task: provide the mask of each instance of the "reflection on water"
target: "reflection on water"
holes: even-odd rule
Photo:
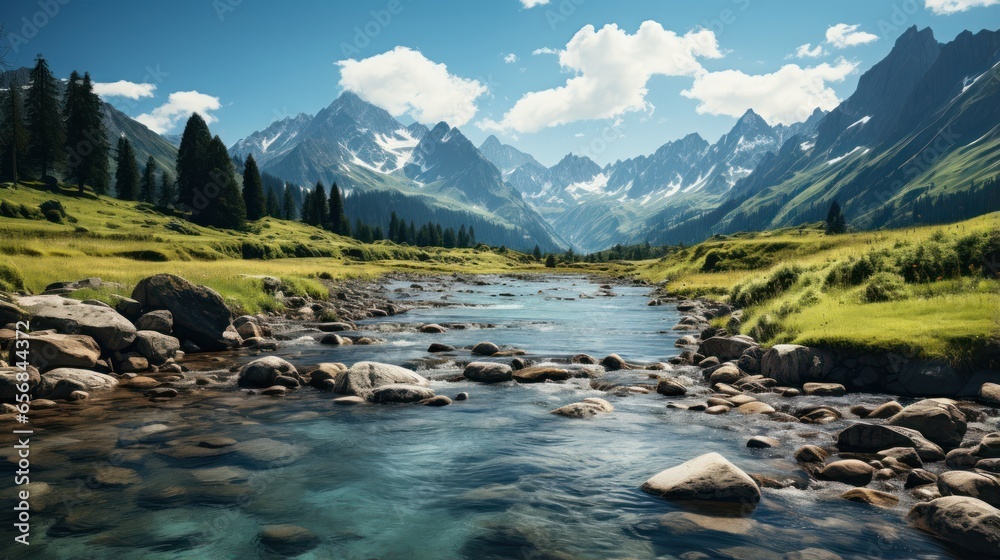
[[[839,499],[844,487],[832,483],[805,489],[765,490],[761,505],[749,518],[727,519],[690,512],[640,492],[641,483],[655,473],[706,452],[718,451],[748,472],[802,478],[790,454],[803,443],[826,443],[844,423],[820,427],[774,423],[758,417],[713,416],[665,408],[666,398],[655,394],[620,397],[592,390],[586,379],[559,384],[489,386],[445,381],[462,370],[451,360],[425,372],[437,394],[469,393],[470,399],[441,409],[418,406],[336,407],[328,395],[305,388],[280,399],[246,395],[233,389],[200,389],[173,402],[153,404],[123,391],[76,409],[38,412],[32,455],[33,504],[31,547],[7,547],[3,556],[33,558],[262,558],[275,556],[257,538],[263,525],[292,524],[311,530],[320,540],[286,549],[280,555],[314,558],[667,558],[698,550],[709,557],[780,558],[786,553],[818,547],[848,558],[952,558],[941,544],[907,526],[903,518],[910,504],[907,494],[896,488],[904,503],[895,510],[879,510]],[[672,307],[647,307],[645,288],[615,287],[616,297],[579,298],[597,293],[597,286],[579,278],[566,277],[540,281],[496,279],[505,285],[458,286],[447,293],[409,289],[409,283],[390,286],[401,299],[438,300],[445,295],[457,306],[420,309],[363,325],[386,344],[332,348],[302,341],[287,344],[277,353],[296,363],[377,361],[404,364],[427,358],[431,341],[466,347],[484,340],[527,350],[529,360],[560,359],[583,352],[599,357],[613,352],[635,362],[663,361],[676,353],[672,328],[679,316]],[[616,407],[614,412],[588,421],[551,416],[549,410],[588,396],[602,396]],[[431,322],[489,324],[431,335],[408,328]],[[780,438],[784,446],[769,450],[746,449],[746,437],[763,434]],[[610,379],[631,384],[649,382],[646,372],[619,372]],[[848,402],[882,402],[878,396],[859,396]],[[449,357],[468,362],[468,351],[458,350]],[[778,396],[764,395],[775,406],[788,406]],[[700,400],[697,394],[677,402]]]

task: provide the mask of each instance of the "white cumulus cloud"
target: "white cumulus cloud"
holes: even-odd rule
[[[524,8],[529,9],[540,5],[544,5],[548,4],[550,0],[519,0]]]
[[[811,43],[806,43],[797,48],[794,56],[797,58],[816,58],[825,55],[826,53],[821,44],[813,47]]]
[[[682,95],[700,102],[696,109],[699,114],[724,115],[739,117],[750,107],[770,124],[790,124],[801,121],[808,117],[816,107],[830,111],[841,102],[828,84],[842,81],[857,69],[858,63],[840,59],[833,65],[826,63],[804,68],[791,63],[772,73],[757,75],[750,75],[737,70],[703,73],[696,78],[690,89],[682,91]]]
[[[559,50],[546,47],[542,47],[544,48],[539,48],[533,51],[531,55],[541,55],[545,54],[558,55],[560,51]]]
[[[219,98],[195,91],[181,91],[170,94],[166,103],[154,109],[149,113],[145,113],[138,116],[134,119],[145,125],[153,131],[160,134],[173,130],[183,119],[187,119],[191,114],[197,112],[203,117],[208,125],[219,120],[209,112],[220,109],[221,105]]]
[[[123,97],[136,100],[141,98],[152,97],[157,86],[155,84],[143,83],[136,83],[122,80],[116,82],[104,83],[93,83],[93,89],[96,94],[105,99],[112,97]]]
[[[513,53],[509,53],[509,54],[504,55],[503,59],[505,63],[510,64],[517,63],[518,59],[517,55]]]
[[[445,120],[452,126],[462,126],[471,120],[477,111],[476,99],[487,92],[487,88],[477,80],[463,78],[449,73],[446,65],[433,62],[417,51],[404,47],[398,46],[393,50],[361,60],[349,59],[336,62],[341,70],[340,87],[353,92],[366,101],[386,110],[394,116],[407,114],[423,124],[434,124]]]
[[[947,15],[965,11],[977,7],[986,7],[1000,4],[1000,0],[925,0],[925,7],[938,15]]]
[[[826,39],[827,43],[838,49],[842,49],[850,47],[872,43],[878,40],[878,36],[864,31],[858,31],[860,24],[851,25],[843,23],[839,23],[828,28],[826,32]]]
[[[722,58],[714,32],[706,29],[691,31],[682,36],[665,29],[656,21],[646,21],[631,35],[613,23],[598,30],[591,25],[584,26],[558,54],[561,68],[575,74],[563,86],[526,94],[505,114],[500,122],[487,119],[476,123],[483,129],[534,132],[545,128],[582,120],[613,118],[630,111],[648,110],[652,107],[646,102],[647,84],[652,76],[695,76],[704,72],[698,58]]]

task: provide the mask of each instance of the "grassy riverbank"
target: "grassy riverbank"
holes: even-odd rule
[[[784,342],[877,351],[891,350],[922,358],[946,358],[957,362],[980,357],[1000,342],[1000,262],[992,260],[1000,252],[1000,214],[991,214],[956,224],[829,236],[819,227],[782,229],[777,231],[719,236],[640,267],[640,276],[656,282],[666,281],[672,293],[729,301],[747,310],[740,331],[769,344]]]
[[[218,290],[229,302],[247,312],[274,310],[280,305],[262,289],[262,275],[278,277],[293,293],[321,298],[328,295],[325,280],[352,277],[370,278],[389,272],[409,272],[418,274],[467,273],[552,272],[527,254],[483,247],[470,249],[417,248],[386,242],[366,244],[300,223],[267,218],[253,225],[250,231],[238,232],[199,227],[185,220],[162,213],[148,205],[85,194],[81,196],[66,188],[54,193],[37,184],[21,185],[16,191],[8,186],[0,189],[1,213],[16,213],[19,205],[36,210],[46,201],[57,200],[65,212],[58,223],[47,220],[37,210],[32,218],[0,216],[0,290],[27,290],[39,294],[49,283],[93,277],[124,285],[127,293],[141,278],[168,271]],[[596,267],[582,267],[577,270],[603,272],[618,269],[613,264]],[[102,299],[111,293],[103,291],[92,293],[83,290],[79,295]]]

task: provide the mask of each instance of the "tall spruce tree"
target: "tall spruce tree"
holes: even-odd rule
[[[399,238],[399,226],[400,222],[395,211],[392,211],[388,228],[388,238],[390,241],[397,242]]]
[[[278,199],[275,189],[268,189],[266,200],[266,214],[271,217],[278,219],[282,218],[281,205]]]
[[[466,225],[462,224],[459,229],[457,236],[457,246],[460,248],[465,248],[469,246],[469,236],[466,229]]]
[[[212,169],[209,173],[210,182],[204,187],[206,202],[204,210],[198,210],[196,206],[191,218],[197,223],[227,229],[243,229],[246,224],[246,209],[236,177],[234,164],[225,145],[219,136],[215,136],[209,144],[205,157],[206,167]]]
[[[117,146],[117,156],[116,160],[117,168],[115,176],[115,192],[118,199],[125,200],[136,200],[139,193],[139,186],[140,176],[138,166],[133,148],[127,138],[123,135],[118,139]]]
[[[100,98],[93,92],[93,85],[88,72],[82,78],[75,70],[71,75],[66,91],[64,105],[64,118],[66,133],[67,171],[68,177],[76,181],[80,193],[84,192],[85,185],[90,185],[97,194],[106,194],[109,187],[108,155],[109,149],[102,118]]]
[[[266,201],[261,176],[253,155],[249,155],[244,163],[242,196],[246,207],[246,216],[248,220],[255,221],[264,217],[267,213]]]
[[[536,244],[533,251],[533,256],[536,261],[540,261],[542,257],[542,254],[539,246]]]
[[[288,220],[294,220],[298,217],[296,209],[296,204],[293,192],[292,187],[289,183],[285,183],[284,188],[282,206],[282,218]]]
[[[154,203],[156,200],[156,190],[157,186],[156,175],[156,163],[153,157],[148,156],[139,185],[138,200],[149,203]]]
[[[344,204],[341,191],[335,182],[331,187],[329,199],[329,222],[331,231],[340,235],[351,236],[351,227],[345,213]]]
[[[0,128],[0,145],[3,157],[0,163],[0,169],[4,170],[4,177],[10,179],[16,187],[19,176],[19,164],[24,161],[29,140],[24,120],[23,106],[20,92],[21,86],[15,83],[9,83],[7,93],[3,96],[2,119],[2,128]]]
[[[160,208],[167,209],[174,205],[176,201],[175,185],[171,176],[168,172],[164,171],[161,175],[160,186],[157,203]]]
[[[328,201],[326,191],[322,181],[318,181],[309,199],[308,214],[309,219],[307,223],[314,226],[322,228],[326,228],[328,223]]]
[[[829,209],[826,221],[826,233],[832,235],[846,233],[846,220],[841,210],[839,203],[834,199]]]
[[[36,59],[36,63],[30,74],[31,82],[26,94],[25,107],[28,133],[27,162],[29,166],[43,177],[47,175],[64,160],[65,153],[64,148],[66,137],[63,122],[60,115],[60,103],[58,95],[58,83],[49,68],[46,59],[40,55]]]
[[[197,210],[196,206],[202,206],[206,205],[205,193],[202,192],[211,181],[209,174],[212,169],[208,166],[206,156],[212,138],[206,122],[199,114],[195,113],[188,119],[184,129],[178,151],[176,164],[177,176],[176,184],[178,205],[185,210],[192,212]]]

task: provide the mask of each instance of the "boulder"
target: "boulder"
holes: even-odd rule
[[[449,345],[440,343],[432,343],[429,347],[427,351],[431,353],[436,353],[451,352],[457,349],[453,346]]]
[[[803,394],[811,396],[840,397],[846,395],[846,389],[843,385],[834,383],[822,383],[812,382],[803,385]]]
[[[293,525],[267,525],[262,528],[259,536],[261,545],[271,553],[282,557],[299,556],[315,548],[320,544],[321,540],[316,534],[302,527]]]
[[[818,477],[825,480],[835,481],[854,486],[865,486],[871,482],[875,471],[874,467],[862,461],[854,459],[845,459],[828,464],[818,473]]]
[[[715,385],[721,383],[732,385],[741,379],[744,375],[735,364],[727,363],[721,365],[710,374],[709,381],[709,385]]]
[[[246,388],[255,388],[264,389],[274,386],[279,376],[298,378],[299,374],[293,364],[275,356],[269,356],[252,361],[240,369],[238,376],[238,386]]]
[[[794,457],[798,463],[823,463],[830,454],[824,449],[814,445],[805,445],[797,450],[794,454]]]
[[[393,365],[374,362],[360,362],[355,364],[344,373],[338,376],[334,389],[335,393],[361,396],[367,398],[374,390],[382,386],[396,384],[413,385],[421,387],[429,387],[429,381],[411,370]]]
[[[796,386],[801,385],[807,380],[820,379],[824,378],[833,368],[833,358],[818,350],[798,345],[779,344],[772,347],[761,357],[761,373],[765,376],[775,379],[779,384]]]
[[[705,340],[700,344],[698,352],[706,357],[713,356],[717,358],[722,362],[739,359],[745,350],[758,346],[756,343],[741,337],[721,337],[715,336]]]
[[[173,319],[173,330],[180,339],[189,339],[206,352],[229,348],[233,341],[224,334],[230,325],[231,315],[221,295],[209,288],[195,285],[178,276],[170,274],[159,274],[142,280],[136,285],[131,297],[139,302],[145,311],[166,310],[171,312]]]
[[[120,374],[144,372],[150,369],[149,360],[141,355],[137,352],[116,353],[113,355],[113,363],[115,372]]]
[[[686,394],[687,390],[685,386],[678,381],[673,379],[661,378],[657,384],[656,390],[659,394],[671,397],[681,396]]]
[[[422,333],[435,334],[439,334],[447,332],[447,329],[437,324],[425,324],[420,327],[419,330]]]
[[[748,441],[746,445],[749,448],[762,449],[778,447],[780,446],[780,441],[776,438],[764,436],[753,436]]]
[[[980,388],[977,394],[977,398],[981,404],[993,407],[1000,407],[1000,384],[992,383],[984,383]]]
[[[625,370],[630,369],[629,365],[617,354],[610,354],[601,360],[601,365],[605,367],[606,370],[610,371]]]
[[[140,354],[149,360],[149,362],[155,365],[160,365],[177,356],[180,351],[180,342],[175,338],[169,335],[157,331],[147,330],[141,330],[137,332],[136,344],[136,348]]]
[[[554,410],[549,413],[574,418],[589,418],[600,414],[613,412],[614,408],[608,401],[598,398],[587,398],[580,402],[569,404]]]
[[[573,374],[571,371],[561,368],[549,366],[536,366],[517,369],[513,374],[513,379],[520,383],[540,383],[548,381],[564,381],[572,378]]]
[[[513,380],[513,370],[510,365],[490,362],[472,362],[466,366],[463,375],[466,379],[473,381],[485,383],[499,383]]]
[[[910,447],[915,449],[923,461],[940,461],[946,456],[941,448],[925,438],[916,430],[896,426],[878,425],[859,422],[838,433],[837,446],[843,451],[852,451],[874,453],[896,447]]]
[[[22,392],[19,390],[20,386],[27,382],[29,392],[34,392],[41,381],[39,371],[33,366],[29,365],[24,372],[20,367],[0,367],[0,401],[10,402],[15,400],[16,396]]]
[[[495,344],[491,342],[480,342],[474,346],[471,350],[472,354],[486,356],[492,356],[500,352],[500,348]]]
[[[770,414],[776,412],[774,408],[763,402],[756,401],[754,402],[750,402],[741,405],[736,408],[736,411],[742,414]]]
[[[867,504],[882,508],[891,508],[895,506],[899,503],[899,498],[888,493],[865,488],[855,488],[842,494],[841,498],[850,501]]]
[[[324,345],[337,346],[341,346],[346,344],[350,340],[335,333],[329,333],[324,335],[320,340],[320,344]]]
[[[590,365],[594,365],[599,364],[595,357],[585,354],[578,354],[571,357],[570,362],[574,364]]]
[[[447,406],[452,404],[452,399],[446,396],[442,395],[437,395],[437,396],[427,399],[421,401],[418,403],[426,406],[437,407],[442,407]]]
[[[110,351],[123,350],[135,340],[136,328],[129,320],[111,308],[80,304],[76,302],[67,304],[70,300],[56,297],[60,302],[43,296],[34,298],[22,298],[22,302],[28,299],[39,302],[26,306],[32,314],[32,328],[36,330],[53,329],[63,334],[80,334],[92,337],[103,350]]]
[[[52,333],[28,336],[29,349],[28,362],[42,372],[63,367],[76,368],[93,368],[101,358],[101,348],[91,336]],[[10,353],[10,362],[15,363],[20,361],[16,355],[17,350],[16,346],[12,346]]]
[[[903,409],[902,405],[895,401],[890,401],[877,407],[865,417],[872,419],[887,419],[902,411]]]
[[[891,458],[911,468],[920,468],[924,464],[915,449],[908,447],[897,447],[880,451],[876,454],[881,458]]]
[[[979,499],[995,507],[1000,507],[1000,481],[994,475],[970,471],[948,471],[940,475],[937,480],[937,486],[941,496],[966,496]]]
[[[980,442],[977,452],[977,456],[984,458],[1000,458],[1000,432],[996,432],[985,435]]]
[[[677,466],[665,470],[653,476],[642,485],[642,490],[668,500],[681,501],[706,501],[738,507],[746,514],[755,509],[761,498],[760,489],[753,479],[718,453],[708,453]]]
[[[146,313],[139,317],[135,322],[136,328],[141,331],[142,330],[153,331],[164,334],[171,334],[173,327],[173,314],[168,310],[159,310]]]
[[[995,556],[1000,548],[1000,510],[980,500],[968,497],[950,496],[915,504],[907,517],[912,524],[918,528],[931,533],[941,539],[959,546],[968,551],[986,556]]]
[[[888,424],[917,430],[926,438],[944,448],[952,448],[960,446],[967,429],[966,417],[954,404],[943,399],[926,399],[906,407],[888,420]]]
[[[694,346],[698,344],[698,339],[691,335],[684,335],[675,340],[675,347],[681,347]]]
[[[957,448],[948,452],[946,456],[946,464],[949,468],[956,469],[971,469],[978,463],[979,459],[977,454],[979,450],[978,447],[971,447],[969,448]]]
[[[908,473],[907,478],[904,484],[904,489],[909,489],[930,484],[936,484],[938,477],[936,474],[921,468],[912,470]]]
[[[435,397],[435,393],[425,386],[404,384],[395,383],[381,386],[374,389],[371,394],[370,400],[375,403],[379,404],[402,403],[411,403],[423,401],[431,399]]]
[[[70,394],[77,390],[92,393],[113,390],[119,385],[116,378],[105,374],[89,370],[69,368],[61,368],[46,372],[41,378],[39,384],[35,390],[35,397],[46,399],[63,399],[68,398]]]
[[[30,313],[26,310],[15,304],[0,300],[0,326],[17,322],[28,318]]]

